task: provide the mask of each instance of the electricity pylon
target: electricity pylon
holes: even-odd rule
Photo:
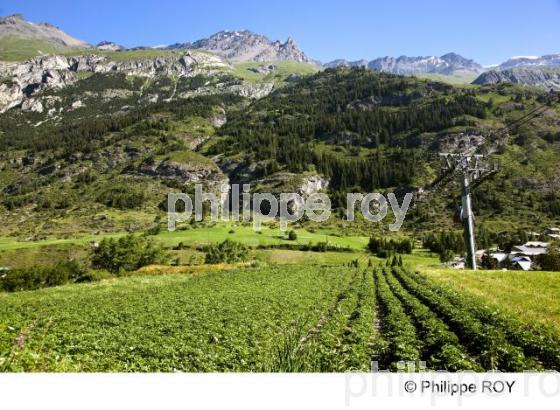
[[[482,182],[497,172],[497,168],[487,166],[483,160],[483,155],[479,155],[444,153],[439,154],[445,160],[443,174],[448,175],[458,175],[461,185],[462,204],[460,217],[464,228],[464,238],[467,251],[466,263],[468,267],[474,270],[477,270],[476,257],[476,247],[474,217],[472,209],[471,193]]]

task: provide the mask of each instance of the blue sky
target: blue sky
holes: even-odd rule
[[[500,62],[515,55],[540,55],[560,52],[560,0],[460,0],[377,0],[270,1],[182,0],[87,0],[0,0],[0,15],[21,13],[32,22],[51,22],[69,33],[93,44],[105,39],[129,46],[169,44],[175,42],[193,41],[223,29],[248,29],[283,41],[290,35],[311,58],[327,61],[337,58],[357,59],[361,58],[372,59],[379,56],[420,55],[441,55],[452,50],[486,65]]]

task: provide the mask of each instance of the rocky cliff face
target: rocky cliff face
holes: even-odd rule
[[[486,72],[480,75],[473,83],[481,85],[486,84],[506,83],[530,85],[547,90],[560,90],[560,69],[553,69],[530,67],[519,67],[514,69],[500,71],[494,70]]]
[[[205,39],[199,40],[193,43],[175,44],[169,48],[192,48],[205,49],[213,52],[226,59],[240,61],[293,61],[307,63],[312,63],[312,61],[296,44],[291,37],[284,43],[277,41],[271,41],[266,37],[246,30],[241,31],[221,31]]]
[[[145,77],[154,77],[160,75],[183,77],[189,77],[230,67],[228,63],[224,62],[220,57],[211,54],[190,51],[179,57],[174,56],[147,58],[116,62],[105,57],[92,55],[75,57],[63,57],[59,56],[43,57],[38,57],[23,63],[0,63],[0,78],[5,78],[0,85],[0,113],[20,104],[26,99],[46,89],[61,88],[74,83],[79,79],[77,73],[82,72],[100,73],[121,72],[134,76]]]

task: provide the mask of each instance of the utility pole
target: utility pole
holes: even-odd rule
[[[462,206],[460,216],[464,231],[464,239],[467,252],[466,261],[466,265],[473,270],[477,270],[476,259],[476,246],[474,216],[472,209],[471,193],[479,184],[498,171],[495,167],[487,168],[483,162],[483,155],[456,154],[448,153],[440,153],[440,155],[445,161],[443,173],[450,174],[459,176],[461,187]]]

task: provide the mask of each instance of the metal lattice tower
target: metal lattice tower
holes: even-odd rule
[[[497,172],[497,168],[488,166],[484,161],[484,155],[479,155],[444,153],[440,153],[440,157],[445,160],[444,165],[443,173],[447,175],[457,175],[461,184],[461,190],[462,204],[460,217],[464,228],[464,238],[467,251],[466,263],[469,268],[476,270],[476,246],[474,216],[472,209],[471,192],[483,181]]]

